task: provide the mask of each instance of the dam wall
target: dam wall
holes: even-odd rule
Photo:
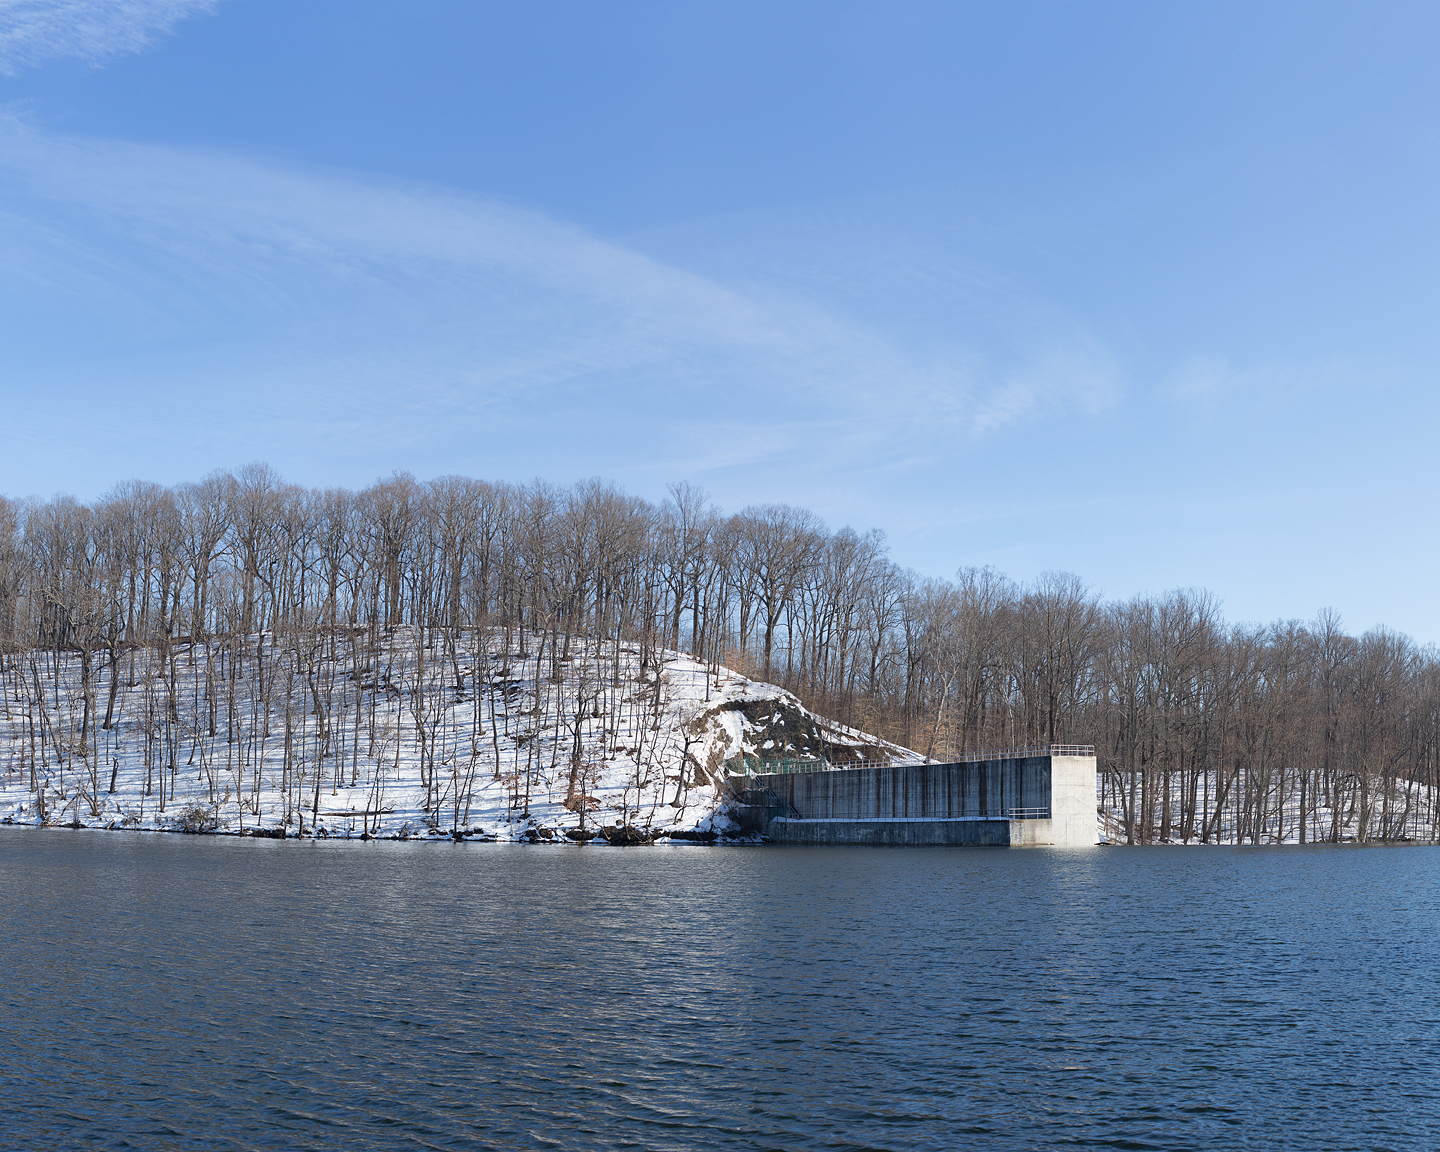
[[[737,778],[748,823],[775,842],[797,844],[915,844],[1057,846],[1094,845],[1098,840],[1095,792],[1096,759],[1089,749],[1025,753],[942,764],[912,763],[819,771],[760,774]]]

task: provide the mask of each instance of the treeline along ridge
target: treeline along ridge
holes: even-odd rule
[[[634,647],[643,668],[667,647],[790,689],[812,710],[940,760],[978,749],[1093,742],[1113,837],[1136,841],[1254,842],[1436,838],[1440,657],[1385,628],[1351,637],[1328,611],[1309,623],[1227,624],[1210,594],[1189,589],[1107,603],[1073,574],[1048,573],[1022,586],[989,569],[962,569],[953,580],[921,577],[889,560],[882,532],[829,531],[813,513],[778,503],[722,514],[696,488],[679,484],[657,505],[596,480],[572,486],[495,483],[450,476],[423,483],[401,473],[358,492],[287,485],[269,466],[256,464],[171,488],[128,481],[94,503],[0,499],[0,668],[7,711],[28,726],[32,775],[46,735],[46,674],[56,681],[62,658],[79,661],[81,751],[114,722],[115,697],[142,650],[159,662],[161,684],[143,697],[157,733],[176,715],[176,653],[202,647],[217,673],[194,680],[196,700],[220,692],[215,677],[279,649],[314,651],[338,634],[356,651],[354,672],[400,628],[421,638],[420,650],[458,663],[459,636],[486,634],[544,638],[556,661],[580,639]]]

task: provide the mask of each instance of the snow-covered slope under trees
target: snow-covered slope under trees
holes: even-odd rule
[[[194,641],[124,651],[7,653],[0,661],[0,820],[12,823],[322,836],[475,836],[562,841],[626,826],[645,836],[722,837],[732,828],[724,813],[726,762],[738,756],[821,757],[833,764],[915,758],[914,753],[812,714],[789,692],[671,651],[510,631],[449,633],[403,629]]]

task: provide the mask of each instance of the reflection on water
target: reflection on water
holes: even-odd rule
[[[1440,852],[1429,848],[983,850],[903,849],[530,848],[500,845],[302,843],[4,829],[0,850],[8,882],[0,1039],[4,1144],[18,1148],[785,1148],[1418,1148],[1439,1146],[1440,986],[1435,958]]]

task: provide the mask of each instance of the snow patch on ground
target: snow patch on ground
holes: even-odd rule
[[[554,639],[496,631],[463,633],[450,649],[433,635],[402,628],[383,634],[344,633],[301,642],[271,635],[250,637],[244,645],[200,642],[177,646],[170,659],[155,647],[126,652],[114,666],[114,723],[101,728],[113,683],[102,655],[95,657],[87,694],[78,653],[12,653],[0,678],[0,821],[12,823],[341,837],[466,836],[557,843],[628,826],[646,837],[736,832],[725,813],[727,762],[738,756],[822,756],[834,763],[918,758],[904,749],[815,715],[785,690],[668,650],[645,659],[634,645],[572,640],[557,658]]]

